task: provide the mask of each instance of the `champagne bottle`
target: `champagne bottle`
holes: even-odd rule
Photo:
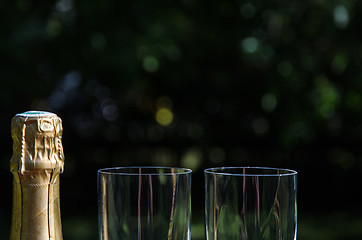
[[[13,155],[10,161],[10,169],[13,174],[13,202],[12,223],[10,236],[10,240],[62,240],[62,233],[60,212],[59,187],[59,174],[63,172],[64,162],[64,156],[62,144],[62,123],[60,118],[55,114],[47,112],[31,111],[14,115],[11,124],[11,130],[13,141]]]

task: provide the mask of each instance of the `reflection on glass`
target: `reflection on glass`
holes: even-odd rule
[[[124,168],[116,168],[102,169],[98,171],[98,199],[99,221],[99,239],[104,240],[137,240],[190,240],[191,238],[191,170],[179,168],[153,167],[128,167]]]
[[[205,170],[205,220],[207,240],[295,240],[297,232],[296,181],[297,174],[295,171],[283,169],[265,168],[231,167],[233,168],[214,168]]]

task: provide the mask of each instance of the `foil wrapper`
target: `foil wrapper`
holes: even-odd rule
[[[30,111],[25,113],[17,114],[12,120],[12,125],[11,130],[13,141],[13,155],[10,161],[10,170],[13,174],[13,213],[10,240],[62,240],[62,234],[60,212],[59,189],[59,174],[63,172],[64,166],[64,156],[62,144],[62,121],[57,115],[49,112]]]

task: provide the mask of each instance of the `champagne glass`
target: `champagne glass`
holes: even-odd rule
[[[98,202],[99,236],[100,240],[189,240],[191,239],[191,170],[182,168],[158,167],[122,167],[116,168],[99,169],[98,173]]]
[[[297,236],[297,207],[296,202],[297,172],[292,170],[284,169],[257,167],[223,167],[219,168],[211,168],[205,170],[205,212],[206,240],[295,240]]]

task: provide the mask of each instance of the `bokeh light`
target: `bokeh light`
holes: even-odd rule
[[[345,28],[348,26],[349,22],[349,12],[347,8],[343,5],[339,5],[335,7],[333,11],[334,21],[337,27],[340,28]]]
[[[242,48],[244,52],[249,53],[255,53],[259,48],[259,44],[260,46],[259,40],[254,37],[249,37],[242,40]]]
[[[173,113],[170,109],[162,107],[162,108],[157,109],[155,118],[158,123],[163,126],[169,126],[172,122],[174,117]]]
[[[156,57],[152,56],[146,56],[143,60],[143,68],[148,72],[156,72],[159,68],[160,64],[158,59]]]
[[[198,149],[191,148],[191,149],[186,150],[183,155],[181,161],[181,165],[187,168],[189,168],[196,172],[199,170],[202,165],[202,155]]]
[[[277,98],[276,97],[273,93],[267,93],[262,97],[261,104],[264,110],[268,112],[274,111],[277,106],[278,102]]]

